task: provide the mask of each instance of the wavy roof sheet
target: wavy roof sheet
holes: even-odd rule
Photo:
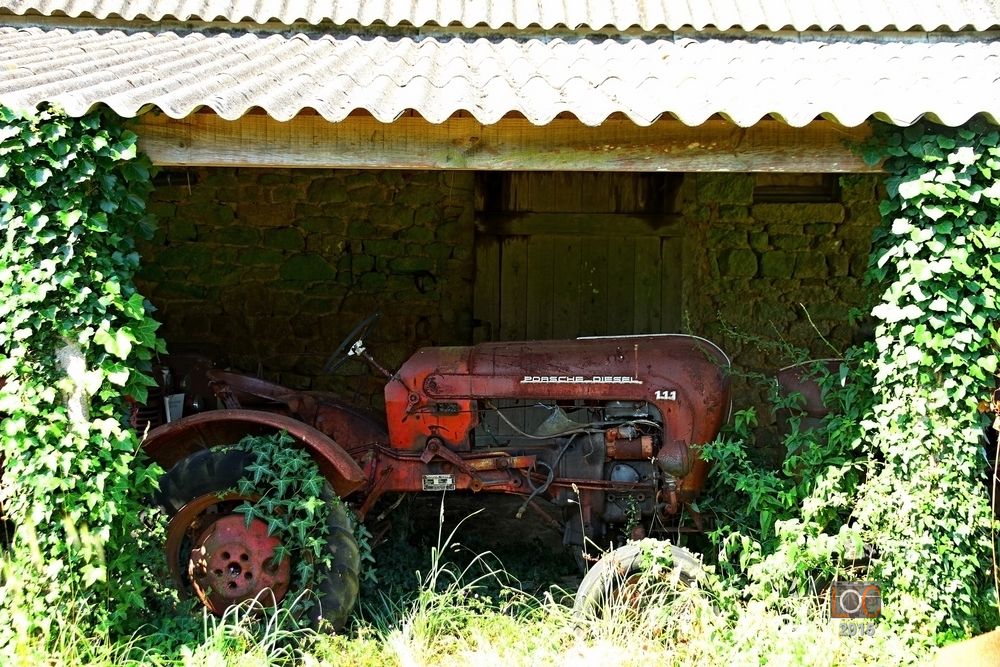
[[[458,111],[466,111],[487,125],[514,111],[542,125],[565,111],[588,125],[598,125],[611,114],[620,113],[645,126],[666,113],[694,126],[718,113],[745,127],[770,114],[798,127],[821,115],[852,127],[873,116],[906,125],[925,115],[949,125],[961,124],[978,112],[1000,119],[1000,43],[989,41],[899,42],[664,38],[655,40],[484,40],[271,34],[241,31],[183,33],[0,26],[0,101],[11,106],[34,106],[43,101],[54,102],[76,116],[103,102],[122,116],[133,116],[151,105],[178,119],[204,106],[231,120],[259,107],[280,121],[312,108],[332,122],[363,109],[385,123],[412,109],[432,122],[441,122]]]
[[[325,20],[341,25],[354,20],[365,26],[374,24],[423,26],[427,24],[526,28],[530,26],[602,29],[609,27],[624,30],[637,26],[643,30],[693,28],[790,30],[887,30],[985,30],[1000,25],[1000,8],[995,0],[521,0],[271,0],[1,0],[0,8],[19,14],[35,11],[44,15],[137,18],[241,22],[250,21],[261,23],[273,20],[288,24],[301,21],[317,24]]]

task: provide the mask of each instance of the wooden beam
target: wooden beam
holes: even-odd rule
[[[548,213],[524,212],[520,213],[481,213],[477,215],[476,227],[479,232],[501,236],[534,235],[552,235],[567,234],[580,237],[636,236],[680,236],[684,234],[682,216],[669,214],[593,213]]]
[[[521,119],[505,119],[493,125],[482,125],[471,118],[455,117],[441,124],[432,124],[419,117],[402,117],[388,125],[367,116],[352,116],[334,124],[317,115],[299,116],[283,123],[261,114],[248,115],[231,122],[209,113],[198,113],[176,121],[164,115],[144,114],[136,125],[141,147],[156,164],[164,166],[197,166],[492,170],[738,172],[870,172],[879,170],[865,164],[848,145],[865,140],[872,130],[866,125],[850,128],[821,120],[798,129],[770,119],[744,129],[724,120],[712,120],[691,128],[676,120],[663,120],[645,128],[628,121],[611,119],[597,127],[588,127],[573,119],[557,119],[542,127]]]

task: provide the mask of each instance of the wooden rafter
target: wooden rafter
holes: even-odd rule
[[[822,119],[798,129],[772,119],[745,129],[723,120],[711,120],[693,128],[675,120],[662,120],[646,128],[626,120],[610,119],[598,127],[588,127],[573,119],[557,119],[541,127],[519,118],[509,118],[493,125],[483,125],[470,118],[456,117],[434,125],[417,116],[405,116],[388,125],[368,116],[353,116],[334,124],[317,115],[299,116],[283,123],[261,114],[247,115],[236,121],[226,121],[211,113],[199,113],[177,120],[161,115],[146,114],[137,122],[140,146],[157,165],[168,166],[194,166],[489,170],[739,172],[872,172],[878,169],[865,164],[849,145],[866,139],[872,130],[866,124],[850,129]]]

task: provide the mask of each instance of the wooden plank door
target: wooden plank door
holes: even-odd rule
[[[681,219],[672,213],[681,175],[571,172],[512,172],[480,175],[477,191],[476,281],[474,295],[475,341],[556,339],[595,335],[673,332],[680,328],[683,244]]]
[[[612,223],[606,233],[594,234],[541,232],[536,234],[479,234],[476,247],[477,267],[474,312],[478,340],[534,340],[601,335],[675,332],[680,329],[682,277],[682,237],[647,234],[626,235],[616,231]]]

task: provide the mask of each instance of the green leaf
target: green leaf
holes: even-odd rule
[[[914,227],[909,219],[901,217],[898,217],[893,220],[891,227],[892,233],[896,235],[909,235],[914,229]]]
[[[956,142],[952,138],[942,135],[937,135],[935,139],[938,145],[942,148],[948,150],[955,148]]]
[[[121,370],[108,372],[107,377],[110,382],[118,386],[125,386],[129,379],[130,371],[123,367]]]
[[[904,199],[913,199],[923,194],[925,185],[919,180],[911,180],[899,184],[899,195]]]
[[[948,310],[949,306],[946,300],[942,297],[938,297],[931,302],[928,306],[929,309],[938,312],[945,312]]]
[[[94,334],[94,342],[104,347],[107,352],[121,359],[127,359],[132,349],[132,345],[134,338],[129,332],[124,329],[119,329],[112,333],[106,330],[100,330]]]
[[[943,217],[946,213],[946,209],[936,206],[924,206],[920,209],[925,215],[935,221]]]
[[[45,184],[53,174],[48,168],[34,168],[25,171],[25,176],[30,186],[37,188]]]
[[[91,587],[98,583],[103,582],[107,580],[107,570],[102,566],[86,566],[83,570],[83,582],[85,587]]]
[[[995,374],[996,372],[998,360],[996,355],[985,355],[978,358],[976,362],[979,367],[991,374]]]
[[[270,516],[265,518],[267,526],[267,534],[270,536],[283,533],[286,526],[285,522],[279,517]]]
[[[978,157],[970,146],[963,146],[958,148],[958,150],[949,154],[947,159],[949,163],[957,163],[968,166],[974,164],[978,158]]]

